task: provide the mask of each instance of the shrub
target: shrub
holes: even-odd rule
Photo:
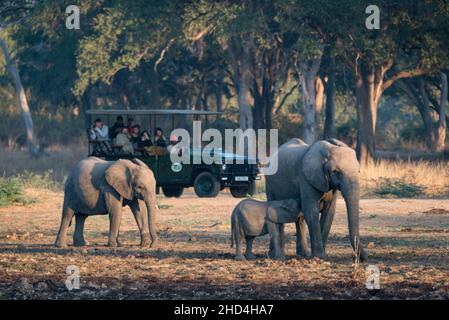
[[[58,191],[63,189],[63,183],[58,181],[54,177],[53,170],[50,169],[45,172],[41,174],[28,171],[26,171],[16,176],[21,182],[23,186],[28,187],[39,189],[46,189],[54,191]]]
[[[10,205],[16,203],[24,204],[28,204],[34,202],[34,200],[30,199],[25,196],[23,191],[22,186],[20,179],[16,178],[0,178],[0,207]]]
[[[375,194],[382,197],[387,197],[389,196],[405,198],[412,198],[424,195],[423,194],[423,187],[419,185],[408,182],[402,179],[386,178],[381,178],[377,187],[374,191]]]

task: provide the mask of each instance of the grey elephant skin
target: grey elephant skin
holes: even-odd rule
[[[359,256],[361,261],[366,260],[367,254],[360,245],[359,226],[359,198],[360,194],[359,171],[359,166],[356,156],[355,151],[342,142],[335,139],[331,139],[324,141],[318,141],[311,145],[308,145],[296,138],[279,147],[277,154],[278,160],[278,173],[266,177],[266,191],[268,200],[279,200],[293,198],[299,198],[304,216],[309,232],[312,252],[312,256],[326,259],[325,247],[334,216],[337,197],[337,190],[341,191],[346,204],[350,241],[354,250]],[[297,225],[297,254],[306,255],[307,240],[304,222],[299,219]]]
[[[156,190],[156,182],[152,171],[141,161],[137,159],[129,160],[107,161],[94,157],[90,157],[78,163],[78,164],[71,172],[66,182],[64,192],[64,199],[61,222],[55,245],[59,247],[66,247],[66,232],[74,215],[76,220],[74,236],[74,246],[81,246],[88,245],[84,238],[84,225],[86,218],[90,215],[108,214],[110,223],[108,246],[114,247],[121,244],[118,239],[123,206],[128,205],[133,213],[140,232],[142,246],[154,245],[157,240],[155,219],[157,213]]]
[[[293,222],[297,221],[300,210],[298,200],[292,199],[278,201],[264,202],[251,199],[244,199],[233,210],[231,218],[231,247],[236,244],[236,259],[242,260],[255,258],[252,252],[252,247],[253,241],[257,236],[261,236],[270,233],[273,239],[282,240],[283,242],[276,242],[275,246],[280,248],[279,252],[284,252],[284,228],[282,223],[274,223],[272,220],[282,221],[284,223]],[[274,259],[282,259],[286,258],[281,254],[272,256],[270,251],[270,257]],[[244,238],[246,243],[246,250],[244,256],[242,253],[242,245]]]

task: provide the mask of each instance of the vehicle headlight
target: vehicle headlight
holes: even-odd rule
[[[223,164],[222,166],[222,170],[225,171],[227,168],[226,164]]]

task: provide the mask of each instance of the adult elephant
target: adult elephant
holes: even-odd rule
[[[301,139],[293,138],[278,148],[277,154],[270,159],[277,158],[278,164],[278,169],[274,175],[269,175],[265,176],[265,185],[267,201],[271,201],[293,199],[300,201],[300,191],[299,184],[296,180],[295,174],[297,170],[296,167],[297,166],[308,147]],[[295,224],[296,226],[296,235],[297,239],[296,244],[296,254],[299,256],[308,256],[307,234],[306,225],[302,215]],[[283,256],[283,253],[279,252],[279,248],[275,248],[273,240],[270,244],[270,257]],[[276,220],[271,222],[280,223],[285,223],[285,221]],[[285,239],[279,239],[283,241]]]
[[[157,209],[156,194],[156,182],[152,171],[141,161],[137,159],[129,160],[107,161],[94,157],[90,157],[78,163],[70,174],[65,185],[63,210],[61,222],[55,245],[61,247],[66,246],[66,233],[74,214],[76,218],[74,237],[74,246],[81,246],[86,245],[84,238],[84,221],[90,215],[109,214],[110,225],[108,246],[115,247],[118,243],[118,236],[123,206],[127,205],[131,208],[139,228],[141,239],[141,246],[154,245],[157,239],[155,221]]]
[[[350,241],[354,250],[358,250],[361,262],[368,257],[360,244],[359,229],[359,196],[360,192],[359,177],[359,165],[354,151],[345,144],[335,139],[324,141],[319,141],[309,146],[298,139],[293,139],[280,147],[278,151],[278,171],[275,175],[267,176],[266,182],[267,198],[271,200],[279,200],[289,198],[299,198],[306,223],[308,227],[311,242],[312,256],[326,258],[325,247],[334,216],[337,196],[335,191],[340,190],[346,203]],[[304,254],[307,243],[304,224],[300,219],[297,225],[297,252]]]

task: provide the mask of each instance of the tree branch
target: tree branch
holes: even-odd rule
[[[403,70],[398,72],[385,81],[382,87],[382,90],[385,90],[392,86],[394,82],[400,79],[402,79],[414,77],[429,74],[437,71],[436,67],[431,69],[423,68],[417,68],[415,69],[407,70]]]

